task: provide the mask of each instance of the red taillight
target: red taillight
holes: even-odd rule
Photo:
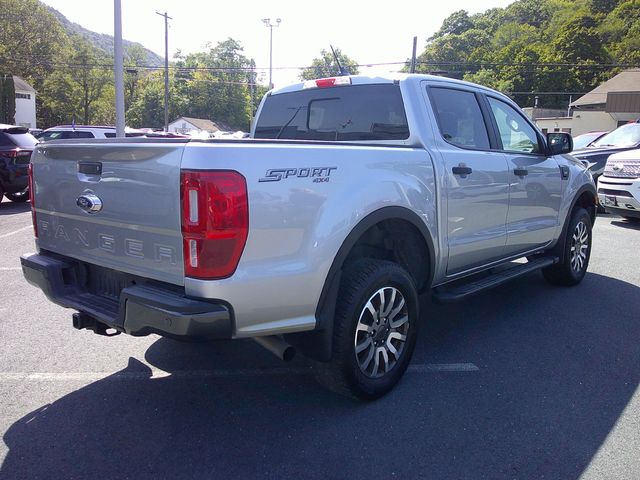
[[[211,279],[228,277],[233,274],[238,264],[248,236],[248,206],[246,182],[243,176],[234,171],[185,171],[181,174],[182,227],[185,275],[192,277]]]
[[[38,233],[36,217],[35,206],[35,193],[33,175],[33,164],[30,163],[28,167],[28,179],[29,197],[31,208],[33,228],[34,228],[34,234],[37,239]]]

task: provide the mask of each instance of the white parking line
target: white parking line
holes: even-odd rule
[[[146,371],[126,371],[113,373],[103,372],[38,372],[34,373],[14,372],[0,372],[0,381],[88,381],[111,380],[145,380],[151,378],[158,378],[169,377],[181,379],[196,379],[238,377],[250,377],[265,376],[269,377],[286,376],[299,376],[310,375],[314,372],[308,367],[282,367],[280,368],[203,370],[167,372],[156,368],[151,368],[151,375]],[[408,373],[453,372],[476,372],[480,369],[473,363],[455,363],[451,364],[413,364],[408,367]]]
[[[20,267],[0,267],[0,271],[20,271],[23,269]]]
[[[29,226],[24,227],[14,231],[4,234],[0,235],[0,239],[2,239],[19,233],[33,228],[30,224]]]

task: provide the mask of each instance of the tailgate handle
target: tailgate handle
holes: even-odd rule
[[[89,175],[101,175],[102,171],[102,164],[99,162],[78,162],[78,172]]]

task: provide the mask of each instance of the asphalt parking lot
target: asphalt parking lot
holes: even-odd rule
[[[574,288],[551,287],[537,273],[458,305],[437,305],[425,298],[422,302],[423,327],[410,370],[394,392],[374,403],[360,404],[334,395],[317,386],[303,358],[284,364],[251,341],[186,344],[154,336],[106,338],[71,328],[71,312],[49,303],[41,292],[26,283],[19,268],[19,255],[34,250],[29,206],[2,201],[0,207],[0,479],[74,478],[302,478],[573,479],[640,479],[640,226],[606,214],[596,220],[590,270],[582,284]]]

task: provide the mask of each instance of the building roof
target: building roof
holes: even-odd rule
[[[227,125],[221,122],[214,122],[210,120],[206,119],[201,119],[189,117],[179,117],[179,118],[170,123],[175,123],[182,120],[187,122],[198,128],[198,129],[213,133],[220,131],[232,131],[233,129]]]
[[[15,89],[16,91],[25,92],[36,93],[36,90],[30,85],[22,78],[18,76],[14,75],[13,76],[14,83]]]
[[[570,104],[571,107],[578,107],[590,105],[603,105],[607,103],[607,95],[611,92],[640,92],[640,69],[632,69],[624,71],[607,81],[603,83],[591,91]]]

